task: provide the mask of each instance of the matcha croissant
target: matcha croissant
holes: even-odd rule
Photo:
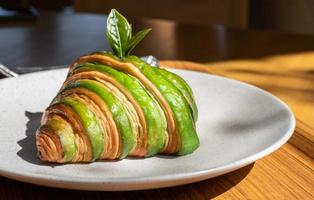
[[[44,161],[61,163],[70,162],[91,162],[98,159],[112,160],[125,158],[126,156],[145,157],[152,156],[160,153],[164,154],[185,155],[193,152],[199,145],[199,140],[195,128],[195,123],[197,119],[197,110],[192,91],[186,82],[179,76],[164,69],[151,66],[129,52],[140,42],[151,29],[141,31],[133,36],[131,27],[125,18],[115,10],[112,10],[107,20],[107,36],[114,53],[104,52],[97,52],[78,58],[70,67],[68,75],[60,90],[44,113],[42,118],[41,125],[36,132],[36,142],[39,158]]]

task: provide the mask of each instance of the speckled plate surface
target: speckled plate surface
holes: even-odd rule
[[[0,80],[0,175],[25,182],[54,187],[88,190],[104,190],[108,191],[123,190],[135,190],[166,187],[194,182],[217,176],[235,170],[251,163],[276,150],[288,140],[292,134],[295,126],[295,120],[293,114],[285,104],[270,94],[258,88],[236,81],[206,74],[181,70],[172,70],[186,79],[193,89],[199,109],[199,119],[197,123],[197,128],[201,143],[200,147],[192,154],[180,157],[170,156],[159,156],[143,159],[128,158],[120,161],[100,161],[89,164],[77,164],[55,165],[43,163],[37,159],[34,134],[39,123],[42,112],[56,94],[66,76],[66,70],[63,69],[30,74],[14,78]]]

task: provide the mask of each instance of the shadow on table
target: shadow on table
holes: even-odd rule
[[[51,199],[49,200],[58,199],[82,199],[86,200],[103,199],[134,199],[138,200],[145,199],[155,200],[166,199],[172,200],[191,199],[211,199],[228,191],[242,181],[249,173],[255,164],[249,165],[233,172],[207,180],[195,183],[180,186],[161,189],[138,191],[116,192],[100,192],[84,191],[60,189],[52,188],[24,183],[0,177],[0,189],[4,190],[8,197],[14,196],[17,199],[33,198],[35,193],[36,199]]]

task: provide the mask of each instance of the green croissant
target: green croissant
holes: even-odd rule
[[[36,142],[39,158],[44,161],[61,163],[70,162],[91,162],[98,159],[105,159],[109,160],[126,158],[126,156],[145,157],[161,154],[186,155],[197,149],[199,145],[199,140],[195,128],[198,113],[192,90],[181,77],[164,69],[151,66],[137,57],[130,54],[133,49],[146,35],[151,29],[142,30],[133,36],[130,24],[120,13],[113,9],[107,18],[107,37],[111,45],[113,53],[102,51],[79,57],[70,67],[68,75],[60,90],[44,113],[41,124],[36,133]]]

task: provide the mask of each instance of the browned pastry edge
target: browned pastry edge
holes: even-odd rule
[[[38,156],[39,156],[41,160],[51,162],[58,162],[62,163],[64,156],[64,154],[61,142],[59,135],[58,135],[52,130],[46,126],[42,126],[37,130],[36,135],[36,144],[38,151]]]
[[[86,105],[96,104],[98,108],[96,108],[88,107],[96,114],[97,112],[97,117],[99,117],[103,128],[105,131],[104,130],[105,143],[105,147],[100,159],[108,159],[110,160],[119,158],[120,154],[122,150],[121,139],[118,130],[114,121],[112,117],[112,115],[107,106],[99,96],[93,92],[83,88],[74,88],[65,91],[60,94],[58,98],[61,98],[65,96],[76,94],[81,96],[84,95],[86,101],[89,101]],[[87,96],[88,100],[86,98]]]
[[[154,96],[161,106],[166,118],[167,122],[167,128],[169,137],[168,138],[168,142],[162,152],[166,154],[171,154],[176,153],[179,151],[181,143],[180,144],[180,139],[179,135],[177,131],[173,113],[168,103],[160,92],[140,71],[140,70],[131,63],[121,62],[114,59],[108,56],[99,54],[92,54],[90,55],[82,56],[75,61],[70,67],[70,72],[79,64],[87,62],[98,62],[102,64],[107,65],[120,71],[125,72],[137,78]]]
[[[83,146],[77,149],[78,158],[77,158],[72,161],[81,162],[88,162],[92,161],[92,153],[91,144],[89,138],[85,129],[78,115],[73,111],[71,107],[61,103],[54,103],[46,109],[42,119],[42,124],[45,124],[48,116],[51,114],[56,114],[61,116],[65,118],[71,125],[75,136],[81,138],[82,142],[79,144],[83,145]]]
[[[64,84],[65,85],[66,85],[81,79],[87,79],[98,80],[100,79],[104,81],[107,81],[117,88],[126,98],[131,104],[135,110],[136,111],[135,113],[139,119],[139,124],[138,130],[139,128],[139,134],[137,138],[137,143],[136,147],[131,153],[131,155],[140,157],[144,157],[146,155],[147,151],[147,125],[144,113],[138,103],[133,97],[122,85],[112,78],[107,75],[100,72],[94,71],[86,71],[82,72],[76,73],[69,77]]]

